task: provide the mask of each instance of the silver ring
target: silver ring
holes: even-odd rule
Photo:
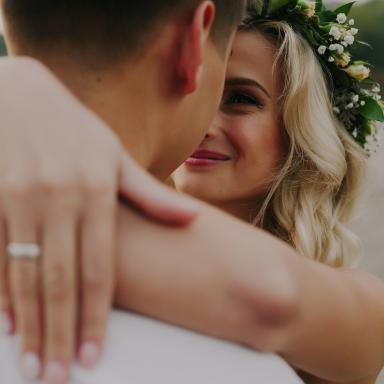
[[[10,257],[10,258],[14,259],[35,260],[40,257],[41,253],[41,249],[39,245],[38,244],[28,243],[10,243],[7,248],[8,253]]]

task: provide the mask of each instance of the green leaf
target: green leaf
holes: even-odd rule
[[[373,49],[371,45],[367,43],[359,41],[356,41],[355,39],[355,43],[360,44],[366,46],[367,46],[372,49]]]
[[[341,13],[343,13],[347,16],[348,16],[350,12],[355,1],[346,4],[342,6],[341,6],[335,10],[333,12],[337,15]]]
[[[267,15],[267,16],[271,16],[273,14],[278,10],[285,5],[289,3],[289,0],[270,0],[268,4]]]
[[[328,22],[332,22],[336,20],[337,17],[335,13],[329,10],[325,10],[327,11],[323,11],[319,16],[320,19],[322,23]]]
[[[365,79],[364,78],[364,82],[377,85],[378,84],[375,80],[370,77],[369,77]]]
[[[364,101],[365,101],[365,105],[363,106],[360,105],[357,111],[359,114],[369,120],[384,122],[384,114],[381,105],[375,100],[369,97],[362,97],[359,102]]]
[[[330,23],[324,26],[320,26],[319,28],[327,34],[329,33],[332,27],[332,24]]]
[[[323,4],[323,0],[317,0],[316,5],[316,13],[320,13],[323,9],[324,5]]]
[[[350,65],[364,65],[372,67],[374,67],[373,65],[363,61],[355,61]]]

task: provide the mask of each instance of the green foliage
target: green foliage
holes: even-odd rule
[[[1,34],[0,37],[0,56],[7,56],[7,49],[5,43],[4,38]]]
[[[373,0],[362,5],[355,4],[349,16],[355,20],[355,27],[360,30],[356,36],[357,40],[367,42],[373,49],[372,51],[369,46],[355,45],[356,49],[352,53],[354,57],[363,57],[370,63],[374,65],[375,69],[373,72],[375,74],[384,70],[384,25],[383,21],[384,17],[384,0]]]
[[[359,114],[369,120],[384,122],[384,116],[383,111],[379,103],[371,98],[367,97],[364,97],[360,99],[365,102],[365,105],[363,106],[360,105],[357,110]]]
[[[337,15],[341,13],[343,13],[347,16],[348,16],[352,8],[352,6],[357,2],[353,1],[355,2],[351,2],[342,6],[341,6],[335,10],[333,12]]]
[[[322,12],[321,13],[319,16],[322,23],[327,23],[335,21],[337,17],[337,15],[333,12],[329,10],[326,10]],[[329,30],[331,27],[332,26],[329,26]]]

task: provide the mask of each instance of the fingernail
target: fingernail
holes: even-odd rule
[[[34,380],[38,378],[40,374],[41,366],[40,360],[38,356],[36,354],[32,353],[26,353],[22,356],[21,365],[22,371],[26,378],[32,380]]]
[[[54,361],[50,361],[47,365],[45,369],[44,381],[48,384],[65,384],[67,380],[66,370],[64,365],[62,363]]]
[[[3,334],[7,335],[11,333],[12,327],[12,321],[10,316],[8,313],[2,312],[0,315],[0,332]]]
[[[85,342],[82,346],[79,353],[79,360],[80,364],[87,368],[90,368],[94,366],[97,362],[99,358],[100,354],[100,349],[97,343],[93,342]]]

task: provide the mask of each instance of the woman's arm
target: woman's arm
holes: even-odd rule
[[[326,380],[343,382],[360,380],[377,375],[383,365],[384,339],[384,284],[371,276],[357,271],[335,270],[320,264],[300,258],[290,247],[269,235],[204,204],[202,212],[197,221],[188,228],[170,229],[149,221],[125,207],[121,207],[117,274],[118,282],[116,300],[117,305],[179,325],[218,337],[241,343],[262,351],[273,351],[279,353],[291,364],[306,372]]]

